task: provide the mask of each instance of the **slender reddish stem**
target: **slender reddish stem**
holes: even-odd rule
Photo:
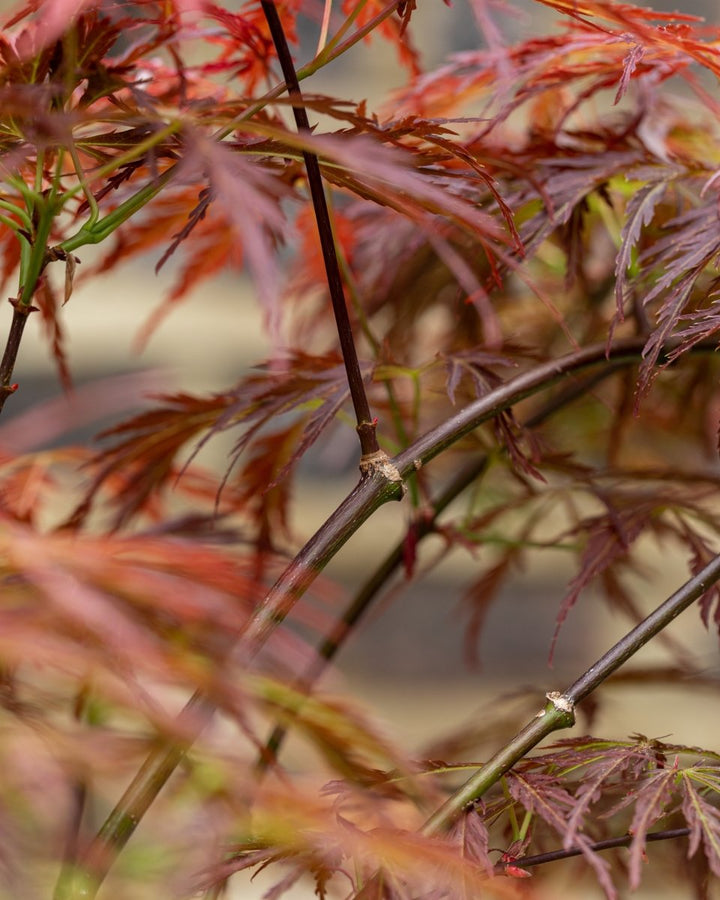
[[[371,414],[346,304],[341,273],[336,254],[332,226],[317,155],[308,151],[303,151],[310,192],[314,210],[335,320],[357,422],[357,428],[363,456],[368,456],[379,451],[376,435],[376,426]],[[297,75],[279,15],[274,0],[262,0],[261,5],[268,24],[293,106],[294,117],[299,132],[311,133],[310,126]]]

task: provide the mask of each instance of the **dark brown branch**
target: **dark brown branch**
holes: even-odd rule
[[[259,606],[243,635],[242,656],[249,663],[279,623],[283,621],[298,599],[342,546],[379,507],[390,500],[401,498],[402,486],[394,476],[407,477],[476,428],[522,400],[599,364],[616,367],[633,364],[638,361],[644,345],[644,338],[618,341],[608,350],[604,343],[575,351],[561,358],[540,364],[497,387],[424,435],[390,461],[391,476],[383,469],[374,469],[372,476],[361,480],[335,511],[299,552]],[[709,345],[698,345],[696,350],[706,352],[711,349]]]
[[[8,397],[17,390],[17,385],[11,383],[14,369],[21,343],[23,332],[30,313],[36,311],[36,307],[21,304],[16,300],[10,298],[10,302],[13,307],[13,316],[3,356],[0,362],[0,413]]]
[[[379,452],[376,434],[376,424],[371,414],[346,304],[341,273],[336,254],[332,226],[324,190],[319,162],[316,155],[308,151],[302,151],[313,205],[336,325],[357,423],[357,427],[363,458]],[[311,130],[296,71],[274,0],[261,0],[261,5],[266,18],[293,106],[294,117],[299,132],[310,134]]]
[[[400,541],[389,553],[371,575],[346,609],[340,619],[323,640],[310,667],[296,682],[295,687],[301,691],[309,691],[333,659],[387,582],[403,563],[404,541]],[[432,515],[418,520],[416,535],[418,542],[434,531],[437,518],[460,493],[481,475],[488,462],[488,456],[481,455],[457,474],[433,503]],[[289,725],[278,725],[273,729],[257,767],[262,770],[275,761],[278,750],[288,730]]]
[[[585,852],[578,848],[551,851],[540,854],[499,862],[494,867],[495,874],[504,874],[509,866],[525,869],[581,855]],[[591,844],[585,849],[596,852],[629,846],[633,840],[633,835],[627,834],[619,837],[608,839]],[[690,828],[684,827],[649,833],[645,837],[646,842],[655,842],[676,839],[690,835]]]
[[[323,640],[312,663],[294,685],[299,691],[309,691],[341,648],[388,580],[402,565],[404,554],[404,540],[401,540],[389,553],[368,579],[345,610],[341,618]],[[465,489],[480,477],[488,463],[488,455],[479,455],[453,477],[442,492],[432,503],[432,513],[417,522],[415,537],[419,542],[434,531],[438,517]],[[556,412],[593,389],[598,384],[615,373],[623,364],[608,363],[608,367],[570,386],[544,404],[542,408],[527,420],[523,427],[534,428],[541,424]],[[275,761],[280,746],[288,729],[289,725],[277,725],[272,732],[257,766],[262,771]]]

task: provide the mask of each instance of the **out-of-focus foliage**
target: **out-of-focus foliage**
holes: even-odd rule
[[[633,622],[643,614],[629,578],[643,537],[682,549],[694,574],[717,549],[717,367],[720,153],[720,32],[687,15],[661,14],[612,0],[542,0],[560,19],[557,29],[507,46],[501,39],[503,10],[472,0],[488,47],[455,54],[428,72],[412,42],[415,2],[348,2],[323,10],[291,0],[276,4],[286,36],[295,45],[302,26],[325,34],[316,56],[298,68],[305,109],[323,125],[297,133],[262,4],[139,0],[130,4],[34,0],[5,21],[0,40],[0,279],[11,296],[13,319],[0,372],[2,403],[17,391],[11,377],[26,320],[40,319],[63,384],[72,382],[63,311],[77,279],[112,271],[147,251],[176,272],[170,293],[138,330],[146,337],[195,286],[222,270],[248,268],[276,350],[272,358],[211,394],[162,394],[144,411],[106,430],[97,451],[68,448],[0,457],[0,819],[2,896],[47,897],[59,866],[79,866],[119,788],[157,747],[181,747],[178,770],[112,875],[107,897],[219,895],[242,872],[270,869],[277,877],[270,899],[301,883],[320,898],[439,898],[532,896],[521,859],[551,848],[579,851],[609,898],[621,882],[639,885],[647,839],[658,829],[683,829],[699,897],[708,874],[720,876],[718,755],[657,740],[572,738],[520,761],[441,838],[421,829],[490,734],[504,736],[510,716],[500,708],[460,735],[438,735],[428,759],[396,745],[351,700],[312,694],[312,680],[397,569],[416,576],[418,545],[428,533],[440,536],[445,553],[483,550],[465,596],[469,656],[502,583],[539,551],[573,553],[578,565],[557,613],[558,628],[590,584]],[[498,398],[492,421],[442,445],[442,457],[407,478],[408,536],[378,567],[343,618],[320,604],[293,609],[305,635],[265,622],[263,647],[244,648],[243,635],[266,615],[268,591],[279,575],[287,612],[317,573],[284,568],[296,553],[294,482],[305,452],[346,429],[351,397],[327,301],[326,271],[304,175],[307,156],[318,157],[328,196],[335,246],[363,375],[383,448],[396,455],[465,407],[562,354],[626,339],[633,352],[521,396],[510,410]],[[390,40],[407,72],[407,85],[370,110],[361,73],[353,98],[314,93],[311,75],[358,43],[372,67],[370,36]],[[314,752],[305,770],[285,769],[264,731],[273,724],[297,730]],[[222,433],[233,439],[227,470],[218,479],[194,467],[193,451]],[[214,724],[176,712],[193,692],[218,711]],[[627,834],[628,864],[600,852],[599,842]],[[720,626],[716,588],[699,605],[705,625]],[[86,247],[105,244],[94,266],[81,265]],[[681,657],[676,667],[690,683],[705,683]],[[444,509],[464,491],[465,505]]]

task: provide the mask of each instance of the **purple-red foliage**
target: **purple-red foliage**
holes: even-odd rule
[[[460,734],[434,737],[446,762],[415,760],[351,701],[312,692],[312,679],[357,625],[364,608],[402,568],[408,582],[451,553],[470,552],[475,570],[463,589],[467,656],[472,659],[490,608],[516,570],[531,571],[540,553],[574,560],[556,611],[558,629],[589,588],[633,624],[646,613],[636,585],[651,553],[679,552],[695,574],[718,552],[717,333],[720,327],[719,29],[690,16],[605,0],[538,0],[560,23],[509,44],[503,38],[504,7],[471,0],[486,47],[453,54],[428,72],[413,40],[416,2],[276,3],[286,39],[296,54],[303,29],[321,36],[316,57],[297,63],[303,97],[288,97],[263,3],[252,0],[230,8],[204,0],[138,0],[130,5],[83,0],[33,0],[7,17],[0,35],[0,277],[13,319],[0,372],[1,402],[23,403],[12,376],[25,323],[38,321],[64,388],[72,384],[72,288],[149,253],[175,276],[168,294],[137,329],[142,341],[198,286],[219,330],[231,314],[213,305],[211,276],[247,269],[272,338],[273,356],[212,392],[155,393],[146,409],[103,430],[98,446],[29,452],[38,424],[0,454],[0,833],[0,892],[48,896],[26,873],[82,862],[96,830],[95,809],[111,805],[148,750],[189,745],[205,730],[158,803],[148,868],[122,871],[112,896],[131,896],[135,877],[177,896],[217,891],[244,871],[273,870],[272,899],[302,883],[322,898],[531,897],[521,859],[552,848],[579,852],[609,898],[623,877],[634,889],[644,875],[648,834],[683,827],[689,839],[672,851],[696,859],[693,875],[720,874],[718,753],[635,736],[627,741],[576,737],[524,757],[460,816],[447,836],[424,835],[421,824],[456,785],[488,734],[508,738],[503,704]],[[365,387],[381,446],[391,455],[412,450],[416,439],[480,398],[499,398],[505,383],[569,352],[631,340],[635,349],[591,370],[553,379],[459,440],[456,434],[428,466],[419,457],[406,480],[407,534],[384,560],[368,561],[368,579],[344,617],[292,610],[297,599],[359,524],[328,514],[324,557],[297,556],[304,509],[295,499],[298,470],[311,447],[330,453],[350,418],[352,394],[328,303],[326,269],[304,165],[315,156],[324,180],[335,252]],[[373,106],[363,76],[376,65],[374,35],[389,42],[407,78],[405,85]],[[361,64],[352,98],[317,93],[311,75],[357,44]],[[317,753],[301,775],[265,743],[264,723],[295,728]],[[217,475],[195,467],[196,451],[229,434],[228,465]],[[219,725],[174,714],[194,690],[223,715]],[[268,613],[268,591],[277,576],[302,637]],[[244,654],[243,634],[267,614],[273,635],[261,654]],[[720,631],[718,588],[710,585],[698,604],[704,625]],[[666,640],[687,683],[708,686],[683,649]],[[604,856],[597,842],[627,836],[627,860]],[[290,106],[303,104],[313,127],[299,133],[291,123]],[[421,545],[429,533],[443,544],[429,563]],[[660,670],[646,670],[636,681],[664,683]],[[104,244],[94,262],[79,266],[92,244]],[[437,10],[444,27],[456,11]]]

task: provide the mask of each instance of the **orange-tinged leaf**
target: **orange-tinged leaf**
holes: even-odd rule
[[[415,7],[415,0],[408,0],[398,5],[398,16],[392,16],[384,20],[366,39],[377,33],[395,46],[400,61],[412,75],[419,75],[421,70],[420,66],[419,55],[412,43],[410,33],[407,26],[411,18],[411,14]],[[355,27],[360,28],[385,11],[387,7],[387,0],[367,0],[362,4],[360,13],[355,18]],[[342,9],[347,16],[353,13],[359,4],[357,0],[343,0]]]

